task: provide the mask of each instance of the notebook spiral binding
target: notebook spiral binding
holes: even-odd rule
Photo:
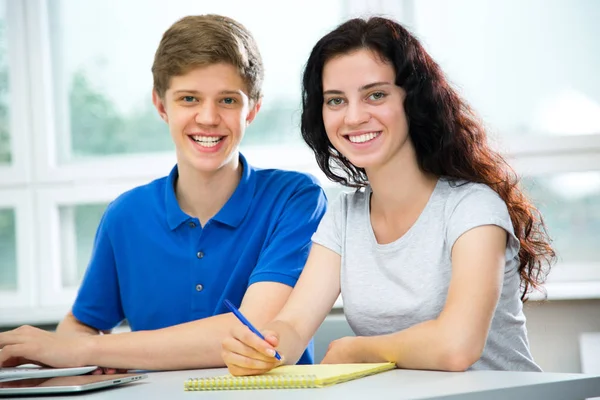
[[[280,375],[278,376],[245,376],[235,377],[231,376],[223,377],[201,378],[191,378],[185,381],[184,386],[185,391],[229,390],[234,389],[240,390],[253,389],[286,388],[292,389],[309,388],[316,388],[316,375]]]

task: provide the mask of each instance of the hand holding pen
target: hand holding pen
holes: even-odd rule
[[[225,300],[225,304],[230,311],[241,321],[244,326],[238,326],[232,330],[232,336],[225,339],[222,346],[223,347],[222,356],[230,372],[234,375],[254,375],[266,372],[280,365],[283,361],[281,356],[275,349],[279,341],[275,332],[265,332],[264,336],[252,325],[230,301]]]

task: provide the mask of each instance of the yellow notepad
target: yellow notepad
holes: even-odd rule
[[[394,363],[373,363],[369,364],[329,364],[281,366],[261,375],[251,376],[237,376],[227,375],[205,378],[190,378],[184,382],[184,391],[234,390],[247,389],[283,389],[318,388],[340,383],[389,370],[396,368]]]

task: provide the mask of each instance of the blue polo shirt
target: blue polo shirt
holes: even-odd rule
[[[180,209],[173,188],[179,174],[176,165],[168,176],[131,190],[121,195],[108,206],[98,228],[91,258],[72,310],[78,320],[99,330],[110,330],[126,318],[133,331],[158,329],[229,312],[222,302],[227,299],[239,306],[248,287],[257,282],[269,281],[294,286],[304,266],[311,244],[311,237],[326,209],[326,196],[314,177],[299,172],[252,168],[240,154],[243,176],[235,191],[220,211],[201,228],[198,218],[192,218]],[[299,362],[313,363],[312,342]]]

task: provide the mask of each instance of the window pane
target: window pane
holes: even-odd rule
[[[534,179],[530,178],[523,181],[525,189],[529,194],[543,215],[550,235],[554,241],[554,246],[560,262],[569,263],[600,263],[600,172],[589,172],[587,173],[569,173]]]
[[[65,206],[59,207],[59,212],[61,235],[61,253],[62,283],[63,287],[74,287],[78,286],[88,265],[91,255],[96,231],[101,218],[107,205],[105,202],[101,204],[83,204],[75,206]]]
[[[6,1],[0,0],[0,165],[5,164],[9,164],[11,160],[9,129],[10,124],[9,117],[9,103],[8,98],[9,94],[8,69],[8,65],[6,21]]]
[[[16,249],[15,212],[11,209],[0,209],[0,291],[17,291],[17,272]]]
[[[504,135],[545,134],[600,134],[600,52],[597,47],[600,34],[600,2],[593,0],[502,0],[456,0],[449,2],[445,0],[414,1],[414,30],[432,55],[492,130]]]
[[[275,2],[268,0],[253,1],[203,2],[192,0],[174,0],[167,3],[159,0],[130,0],[125,2],[117,0],[49,0],[51,50],[53,66],[59,159],[63,162],[72,162],[82,158],[116,154],[163,151],[173,149],[167,127],[158,117],[151,102],[152,76],[150,72],[154,54],[163,32],[174,22],[185,15],[211,13],[223,14],[240,21],[253,33],[259,45],[265,64],[264,101],[260,112],[248,131],[243,145],[265,145],[273,143],[300,143],[299,125],[300,87],[301,71],[312,47],[319,37],[338,23],[342,15],[344,0],[331,1]],[[141,9],[145,10],[143,18],[131,18]]]

